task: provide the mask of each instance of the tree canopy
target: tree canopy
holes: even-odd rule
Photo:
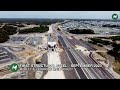
[[[91,43],[96,44],[100,43],[104,45],[109,45],[110,43],[110,41],[102,40],[99,38],[91,38],[90,44]]]
[[[18,32],[16,31],[17,29],[17,28],[12,26],[6,25],[4,25],[2,29],[3,31],[4,29],[4,33],[5,31],[8,35],[12,35]]]
[[[94,34],[94,31],[90,29],[75,29],[73,30],[69,30],[69,33],[76,34]]]
[[[8,40],[9,39],[9,35],[13,35],[14,34],[18,32],[16,32],[17,28],[12,26],[6,25],[1,28],[0,29],[0,43],[2,43]]]
[[[111,39],[114,40],[120,40],[120,36],[112,36]]]
[[[48,27],[45,25],[46,26],[40,25],[40,27],[35,27],[27,29],[21,30],[18,32],[22,34],[33,33],[41,33],[45,32],[49,30],[49,27]]]
[[[114,47],[113,50],[109,50],[108,53],[109,54],[115,57],[115,59],[120,61],[120,44],[113,43],[112,46]]]

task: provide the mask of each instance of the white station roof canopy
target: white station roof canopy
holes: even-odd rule
[[[48,45],[52,46],[56,45],[56,42],[48,42]]]

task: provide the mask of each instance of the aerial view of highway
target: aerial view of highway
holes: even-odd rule
[[[50,14],[51,17],[47,17],[41,18],[43,12],[39,11],[31,12],[33,11],[26,11],[23,16],[22,11],[18,12],[24,17],[28,14],[27,12],[31,13],[31,18],[18,18],[13,15],[13,11],[9,12],[5,11],[15,18],[8,17],[8,19],[4,19],[1,15],[0,18],[0,79],[120,79],[120,21],[119,17],[120,13],[119,11],[108,11],[104,12],[100,11],[84,11],[86,12],[78,11],[73,12],[71,11],[49,11],[49,13],[45,11],[43,16]],[[32,18],[32,12],[40,16],[39,18]],[[62,17],[64,16],[68,16],[67,19]],[[95,15],[95,18],[91,17]],[[104,17],[108,16],[108,18]],[[60,19],[56,19],[56,17]]]

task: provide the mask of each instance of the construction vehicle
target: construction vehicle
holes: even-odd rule
[[[34,57],[36,58],[34,59],[36,64],[40,64],[41,62],[41,56],[36,56],[38,57]]]

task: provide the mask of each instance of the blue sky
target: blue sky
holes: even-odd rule
[[[85,19],[111,19],[113,13],[117,13],[119,16],[120,19],[120,11],[0,11],[0,18],[70,18]]]

